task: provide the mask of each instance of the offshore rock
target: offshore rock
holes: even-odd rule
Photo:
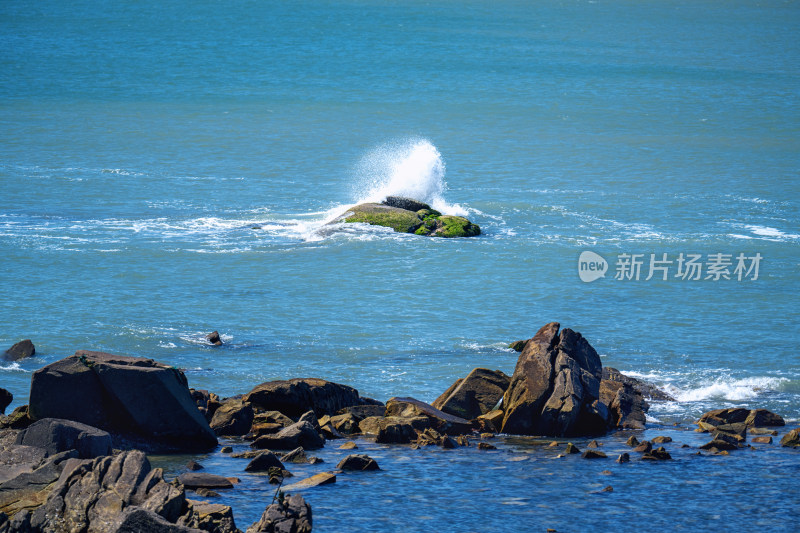
[[[510,378],[500,370],[493,371],[482,368],[476,368],[465,378],[457,381],[443,394],[433,402],[432,406],[446,413],[470,420],[490,412],[502,398],[510,382]]]
[[[348,456],[341,460],[337,466],[337,470],[350,471],[363,471],[380,470],[377,462],[369,456],[362,454],[354,454]]]
[[[12,347],[5,351],[3,355],[0,359],[7,361],[18,361],[35,355],[35,348],[30,339],[26,339],[15,344]]]
[[[627,429],[645,429],[646,414],[649,407],[641,392],[628,383],[603,379],[600,384],[600,401],[607,405],[611,416],[609,423],[610,427],[617,427]]]
[[[617,369],[610,367],[604,367],[602,373],[602,379],[627,384],[631,386],[645,398],[658,401],[675,401],[675,398],[670,395],[649,382],[628,376],[623,374]]]
[[[347,223],[363,223],[392,228],[395,232],[412,233],[419,235],[450,238],[476,236],[480,234],[480,227],[462,216],[442,215],[425,204],[412,199],[390,197],[383,204],[371,203],[360,204],[349,209],[347,213],[338,218],[336,222],[343,221]],[[410,209],[414,207],[422,207],[419,209]]]
[[[58,418],[80,422],[109,432],[114,436],[138,441],[136,447],[167,451],[206,451],[217,446],[217,439],[189,392],[186,378],[180,370],[145,358],[119,356],[101,352],[79,351],[73,355],[44,367],[33,374],[28,412],[29,419]]]
[[[502,429],[505,433],[529,435],[570,436],[605,434],[610,417],[607,407],[599,401],[602,366],[598,354],[580,334],[568,329],[561,331],[558,323],[554,322],[543,326],[527,344],[519,358],[508,389],[503,398],[504,415]]]

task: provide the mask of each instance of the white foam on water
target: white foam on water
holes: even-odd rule
[[[709,383],[687,387],[668,384],[663,388],[680,403],[710,400],[721,400],[738,401],[752,399],[766,392],[778,390],[781,384],[788,381],[788,378],[763,377],[751,377],[739,379],[734,379],[727,377],[720,377]]]
[[[0,371],[11,372],[21,372],[26,373],[30,371],[24,369],[16,362],[12,362],[7,365],[0,365]]]
[[[359,203],[383,201],[387,196],[400,196],[412,198],[426,203],[444,214],[467,216],[468,210],[457,204],[451,204],[445,201],[444,194],[447,188],[445,179],[446,165],[438,149],[427,139],[416,138],[398,141],[381,145],[370,152],[362,159],[357,168],[356,196]]]

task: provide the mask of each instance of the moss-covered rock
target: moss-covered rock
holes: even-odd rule
[[[350,209],[350,214],[345,218],[345,222],[352,223],[364,223],[393,228],[396,232],[409,233],[414,233],[423,223],[422,219],[414,212],[399,208],[372,203],[367,203],[356,206]]]
[[[424,204],[425,208],[414,211],[383,204],[367,203],[358,205],[350,209],[339,221],[343,220],[348,223],[363,223],[393,228],[396,232],[411,233],[423,236],[452,237],[463,237],[480,235],[480,227],[461,216],[443,215],[439,212],[430,208]]]

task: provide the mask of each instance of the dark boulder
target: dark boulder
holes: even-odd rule
[[[714,426],[739,423],[744,423],[750,414],[750,410],[742,408],[726,408],[724,409],[718,409],[703,413],[698,421]]]
[[[45,449],[51,455],[73,449],[77,451],[80,458],[88,459],[111,454],[112,448],[112,440],[109,433],[100,429],[77,422],[61,419],[47,418],[36,421],[17,435],[16,445],[33,446]]]
[[[607,458],[606,454],[597,450],[589,449],[582,453],[582,458],[587,459],[592,459]]]
[[[330,418],[329,422],[334,429],[341,434],[350,435],[359,432],[359,422],[364,418],[359,418],[351,413],[347,413],[340,415],[336,415]]]
[[[750,413],[744,422],[749,427],[762,427],[785,426],[785,420],[779,415],[765,409],[755,409],[750,411]]]
[[[406,197],[392,196],[388,196],[380,203],[383,205],[415,212],[422,210],[431,210],[431,208],[428,204]]]
[[[517,352],[522,352],[525,347],[526,343],[527,345],[527,340],[520,340],[512,342],[508,346],[508,348],[513,350]]]
[[[359,421],[372,416],[385,416],[385,406],[382,402],[378,404],[370,404],[346,407],[337,411],[336,415],[351,414],[359,420]]]
[[[202,530],[171,523],[156,513],[138,506],[129,506],[122,512],[116,520],[105,529],[106,533],[203,533]]]
[[[281,458],[284,463],[306,464],[310,462],[308,457],[302,447],[298,447],[291,451],[284,454]]]
[[[215,412],[210,423],[210,427],[217,435],[236,436],[244,435],[250,432],[254,417],[254,412],[251,405],[239,399],[231,399],[222,404]]]
[[[513,434],[561,436],[574,436],[602,434],[606,431],[610,415],[605,405],[599,401],[602,366],[598,354],[580,334],[568,329],[559,332],[560,325],[554,322],[543,326],[528,343],[519,358],[508,389],[503,398],[504,417],[501,431]]]
[[[6,408],[10,405],[13,400],[13,395],[7,390],[3,388],[0,388],[0,414],[4,414]]]
[[[6,361],[18,361],[35,355],[35,348],[31,340],[27,339],[15,344],[3,353],[2,359]]]
[[[311,508],[300,495],[292,495],[286,498],[271,504],[266,508],[260,519],[247,529],[246,533],[310,533],[312,529],[312,512]]]
[[[482,368],[476,368],[465,378],[456,382],[448,391],[433,402],[432,406],[446,413],[470,420],[490,412],[502,398],[510,382],[510,378],[500,370],[493,371]]]
[[[337,466],[337,470],[350,471],[362,471],[381,470],[375,460],[368,456],[363,454],[354,454],[346,457],[339,462]]]
[[[669,454],[664,447],[658,447],[660,448],[652,449],[650,452],[646,453],[642,456],[642,460],[669,460],[673,457]]]
[[[641,394],[644,398],[657,401],[675,401],[675,398],[670,395],[649,382],[628,376],[623,374],[617,369],[610,367],[605,367],[602,371],[602,380],[612,381],[626,384],[631,386],[636,391]]]
[[[442,433],[453,435],[458,435],[471,432],[472,424],[466,419],[443,412],[426,403],[420,401],[413,398],[391,398],[386,405],[386,417],[410,418],[423,417],[428,419],[431,427]]]
[[[264,435],[255,440],[250,446],[259,449],[290,450],[301,447],[307,450],[319,449],[324,446],[325,440],[309,422],[303,421],[294,424],[283,429],[276,434]]]
[[[273,452],[266,451],[261,453],[251,460],[249,464],[245,468],[245,472],[267,472],[271,468],[279,468],[281,471],[285,469],[283,464]]]
[[[46,366],[33,374],[30,398],[29,415],[32,420],[47,418],[60,418],[84,423],[124,437],[139,441],[137,447],[168,451],[206,451],[218,445],[216,437],[190,395],[185,376],[180,370],[148,359],[120,356],[99,352],[79,351],[72,356]]]
[[[289,417],[297,418],[312,409],[318,418],[324,415],[333,415],[338,411],[344,408],[362,404],[357,390],[348,386],[313,378],[268,382],[260,384],[244,397],[244,401],[254,406],[257,410],[268,411],[277,411]]]

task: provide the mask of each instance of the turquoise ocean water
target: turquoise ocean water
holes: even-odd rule
[[[704,437],[667,428],[715,407],[739,405],[774,409],[795,427],[800,419],[799,287],[800,275],[800,6],[794,2],[597,1],[584,2],[37,2],[6,1],[0,9],[0,348],[30,337],[38,348],[35,359],[0,366],[0,385],[16,395],[12,407],[26,403],[31,371],[83,348],[150,357],[185,369],[191,385],[227,396],[247,391],[264,380],[315,376],[355,386],[364,395],[384,400],[399,394],[430,401],[477,365],[512,372],[518,355],[504,347],[554,320],[585,335],[609,365],[660,384],[679,400],[651,407],[651,429],[695,446]],[[794,488],[800,462],[776,449],[743,457],[694,461],[688,451],[669,465],[634,465],[606,479],[596,466],[574,461],[555,464],[547,453],[527,442],[505,443],[489,462],[468,451],[415,453],[362,443],[380,461],[385,473],[309,493],[319,531],[447,531],[715,529],[731,515],[768,530],[791,530],[786,521],[800,510]],[[390,194],[412,195],[480,224],[484,234],[475,239],[433,240],[371,228],[326,224],[350,205]],[[262,511],[270,489],[254,478],[248,486],[223,495],[244,530]],[[607,276],[587,284],[578,277],[578,257],[589,249],[609,261]],[[614,279],[621,254],[642,254],[640,279]],[[701,280],[677,278],[679,255],[701,255]],[[669,261],[668,279],[648,278],[651,254]],[[739,253],[748,261],[760,254],[759,269],[736,279]],[[718,253],[731,279],[705,279]],[[214,349],[203,340],[211,330],[220,330],[226,346]],[[717,493],[718,506],[704,506],[695,495]],[[226,465],[213,454],[202,459],[212,468]],[[614,494],[587,495],[611,482]],[[621,445],[625,436],[609,437],[608,447]],[[335,463],[338,451],[326,448],[325,459]]]

